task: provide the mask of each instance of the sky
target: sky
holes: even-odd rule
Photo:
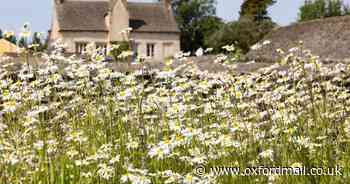
[[[15,31],[19,31],[21,27],[24,23],[29,22],[33,31],[43,32],[47,32],[50,27],[51,23],[52,5],[54,0],[12,0],[10,1],[6,1],[1,3],[0,10],[0,27],[4,32],[4,30]],[[281,25],[287,25],[297,20],[298,13],[298,9],[302,4],[304,0],[276,0],[278,1],[274,6],[270,8],[270,14],[274,21]],[[236,20],[238,17],[240,6],[243,0],[217,0],[217,15],[224,19],[225,21],[229,21]],[[350,2],[350,0],[346,0],[346,1]]]

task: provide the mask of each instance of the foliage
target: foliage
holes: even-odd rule
[[[29,42],[31,34],[31,32],[30,25],[27,23],[25,23],[22,28],[21,32],[19,36],[19,40],[18,40],[17,44],[20,48],[27,49],[28,49],[30,44]]]
[[[17,43],[17,45],[21,48],[27,48],[28,47],[28,43],[27,38],[23,37],[20,37]]]
[[[306,21],[315,19],[322,18],[337,16],[341,16],[348,15],[349,13],[348,7],[344,5],[343,1],[339,0],[313,0],[315,1],[306,0],[303,6],[301,8],[300,6],[299,15],[299,21]]]
[[[238,21],[231,22],[224,26],[218,31],[210,36],[206,41],[206,42],[210,47],[214,48],[216,52],[221,52],[223,46],[228,45],[235,43],[235,46],[240,49],[243,53],[247,53],[252,45],[253,45],[262,39],[268,33],[274,28],[275,24],[271,21],[267,20],[260,22],[256,22],[249,19],[242,19]]]
[[[130,42],[128,41],[114,41],[116,42],[112,42],[112,47],[109,51],[108,55],[112,56],[115,61],[126,61],[130,62],[131,60],[131,56],[127,56],[125,59],[125,57],[121,57],[122,53],[124,52],[124,53],[131,50]]]
[[[216,0],[174,0],[172,3],[174,11],[175,16],[181,33],[181,49],[187,52],[188,51],[195,52],[199,48],[205,46],[205,38],[217,30],[224,22],[214,14],[216,14]]]
[[[167,71],[162,71],[145,69],[129,74],[112,71],[105,62],[89,62],[73,57],[66,58],[61,55],[49,55],[46,62],[39,67],[24,67],[11,71],[11,63],[0,65],[0,183],[64,183],[153,184],[176,183],[185,184],[204,183],[208,184],[225,183],[257,183],[340,184],[349,182],[350,148],[350,95],[346,86],[350,77],[350,67],[345,64],[338,64],[333,67],[325,66],[314,56],[299,46],[290,50],[282,62],[256,72],[240,75],[227,72],[208,74],[189,64]],[[251,171],[243,175],[247,168],[262,168],[267,167],[292,167],[296,170],[301,167],[307,168],[306,174],[314,167],[322,167],[324,173],[333,175],[303,175],[293,176],[290,171],[284,175],[271,175],[260,170],[260,175]],[[239,168],[241,174],[228,173],[219,169],[225,166]],[[341,176],[326,170],[337,166],[343,168]],[[207,169],[195,169],[199,165]],[[218,169],[216,174],[210,167]]]
[[[17,45],[21,48],[26,49],[32,53],[36,52],[40,52],[44,51],[47,47],[47,45],[43,39],[43,34],[35,31],[33,35],[31,35],[31,31],[29,25],[30,24],[24,24],[21,32],[19,35],[18,40],[14,32],[6,32],[3,34],[0,28],[0,38],[3,38]]]
[[[3,36],[4,39],[14,44],[17,44],[17,39],[14,33],[12,32],[5,32]]]
[[[32,35],[31,49],[36,52],[40,52],[44,51],[47,47],[47,45],[43,39],[43,34],[38,32],[34,32],[33,37]]]
[[[268,15],[268,13],[267,8],[277,2],[274,0],[245,0],[243,4],[241,5],[240,18],[240,19],[244,18],[245,19],[251,19],[251,20],[259,22],[267,20],[271,20],[271,19]]]
[[[205,43],[206,46],[214,48],[214,51],[217,53],[222,51],[222,47],[234,43],[236,49],[243,53],[247,53],[252,45],[253,45],[262,39],[266,34],[270,32],[275,25],[268,16],[267,8],[275,3],[277,1],[272,0],[256,1],[252,0],[248,0],[243,3],[241,7],[240,17],[239,21],[234,21],[229,23],[225,25],[221,25],[219,30],[218,30],[207,37],[206,36]]]

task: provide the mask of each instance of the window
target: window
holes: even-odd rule
[[[86,42],[77,42],[76,45],[76,53],[81,54],[85,51],[87,44]]]
[[[97,44],[96,42],[96,49],[101,49],[102,53],[101,51],[100,54],[105,54],[106,56],[107,52],[107,44],[102,42],[98,42]]]
[[[147,44],[147,57],[154,57],[155,51],[154,53],[155,49],[155,44]]]
[[[133,41],[131,45],[132,47],[132,51],[136,54],[134,55],[138,55],[140,44],[141,43],[135,42]]]
[[[96,42],[96,48],[99,49],[107,49],[107,44],[102,42],[98,42],[97,44]]]

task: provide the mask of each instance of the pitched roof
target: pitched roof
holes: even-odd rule
[[[104,19],[104,15],[108,9],[108,2],[98,1],[94,2],[74,1],[67,1],[61,4],[56,4],[56,10],[59,27],[60,31],[107,31]]]
[[[18,47],[14,44],[10,42],[9,41],[4,39],[0,39],[0,55],[1,55],[5,53],[13,53],[17,52]]]
[[[108,8],[109,4],[108,1],[67,1],[63,3],[56,5],[56,9],[58,22],[60,31],[99,31],[108,32],[107,28],[105,24],[104,15],[108,12]],[[132,27],[134,32],[179,32],[175,19],[162,3],[144,3],[128,2],[128,7],[130,18],[130,27]]]

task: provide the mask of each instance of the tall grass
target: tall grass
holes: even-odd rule
[[[10,63],[0,65],[0,183],[62,184],[75,183],[88,184],[131,183],[135,184],[148,183],[156,184],[171,183],[308,183],[349,183],[350,147],[349,94],[347,86],[350,73],[348,65],[338,64],[334,67],[324,66],[315,57],[301,48],[293,48],[281,62],[253,73],[241,75],[235,75],[229,72],[219,73],[200,72],[195,65],[189,64],[173,68],[169,65],[164,71],[145,69],[128,74],[116,72],[106,67],[106,63],[99,61],[88,62],[72,57],[68,58],[55,54],[47,56],[47,64],[36,68],[24,66],[18,71],[9,71]],[[281,176],[248,176],[236,175],[216,176],[209,172],[198,177],[193,169],[202,165],[208,168],[218,166],[228,166],[244,168],[261,166],[270,167],[342,167],[342,176]],[[63,62],[66,67],[59,67]]]

